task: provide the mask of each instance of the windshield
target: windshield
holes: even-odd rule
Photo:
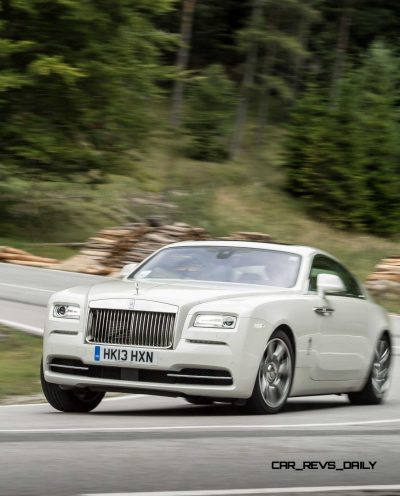
[[[167,248],[156,254],[146,263],[142,267],[131,274],[128,279],[169,279],[206,281],[273,286],[287,288],[295,286],[300,265],[301,257],[296,254],[274,250],[253,248],[214,246],[187,246]]]

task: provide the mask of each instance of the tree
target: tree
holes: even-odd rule
[[[309,27],[317,18],[317,12],[313,6],[314,0],[297,1],[293,0],[268,0],[265,7],[264,32],[260,34],[260,51],[262,55],[258,75],[257,127],[256,132],[257,143],[260,145],[264,142],[266,125],[268,120],[268,110],[271,97],[287,107],[295,96],[296,85],[293,81],[292,65],[298,73],[301,62],[307,57],[308,53],[305,44],[307,39],[306,34]]]
[[[343,0],[343,5],[341,10],[338,34],[336,52],[334,66],[332,74],[331,90],[330,94],[332,103],[333,102],[334,104],[337,98],[340,85],[338,85],[343,74],[346,54],[348,49],[352,11],[351,10],[351,0]]]
[[[398,68],[389,50],[379,43],[375,43],[371,47],[360,68],[350,70],[341,80],[336,104],[332,108],[328,94],[312,85],[296,105],[288,131],[286,166],[288,170],[288,189],[295,195],[303,198],[313,215],[342,228],[353,228],[383,235],[399,234],[398,220],[400,213],[400,149],[398,137],[400,130],[397,109],[397,89],[399,81]]]
[[[149,102],[158,95],[157,79],[161,76],[159,59],[165,36],[155,28],[154,18],[166,12],[171,6],[170,0],[116,0],[113,4],[91,0],[55,0],[50,3],[44,0],[1,0],[0,54],[0,162],[5,166],[17,167],[25,174],[44,174],[57,177],[72,173],[95,169],[107,171],[116,170],[131,161],[130,153],[141,146],[152,125]]]
[[[399,221],[400,215],[400,130],[398,109],[399,67],[394,55],[380,42],[375,42],[365,57],[363,63],[357,74],[359,81],[359,145],[362,152],[359,159],[365,178],[365,187],[370,208],[365,213],[365,223],[369,231],[384,235],[400,233]]]
[[[189,150],[189,156],[201,160],[220,161],[228,157],[228,139],[230,132],[234,106],[234,89],[233,84],[227,76],[221,66],[213,65],[203,71],[191,82],[188,94],[188,107],[185,122],[186,128],[191,139]]]
[[[183,74],[187,68],[189,57],[190,47],[190,43],[192,32],[192,27],[195,8],[196,4],[196,0],[184,0],[183,5],[181,25],[181,41],[176,60],[177,77],[174,84],[172,99],[172,103],[170,119],[171,125],[175,128],[179,126],[183,102],[184,85]]]
[[[246,52],[246,61],[244,65],[240,99],[238,105],[234,130],[231,145],[231,157],[235,157],[241,148],[248,111],[252,94],[257,93],[257,141],[260,145],[263,140],[268,113],[269,100],[272,93],[274,100],[287,105],[293,98],[293,80],[292,61],[303,59],[306,55],[304,31],[304,25],[313,22],[316,12],[312,5],[312,0],[303,1],[297,0],[254,0],[251,17],[247,26],[238,33],[238,37],[242,50]],[[301,25],[302,29],[297,28]]]
[[[247,118],[250,94],[251,89],[254,83],[255,73],[257,61],[258,41],[254,33],[258,29],[262,16],[263,5],[266,0],[253,0],[252,9],[250,20],[247,28],[244,32],[246,56],[243,72],[240,94],[236,114],[235,122],[230,147],[230,152],[231,158],[235,158],[240,150],[244,132],[244,128]]]

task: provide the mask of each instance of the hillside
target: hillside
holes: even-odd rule
[[[360,279],[364,280],[381,258],[399,254],[400,246],[398,242],[364,234],[341,231],[313,219],[301,202],[289,196],[284,189],[285,176],[281,166],[281,131],[274,129],[270,137],[270,145],[265,148],[263,154],[244,153],[235,162],[216,163],[195,161],[184,157],[181,151],[167,135],[156,137],[150,152],[142,157],[138,166],[141,182],[128,177],[112,176],[109,183],[89,188],[83,185],[74,187],[75,200],[65,203],[63,213],[68,222],[47,224],[25,231],[25,236],[11,239],[0,239],[0,243],[28,249],[35,254],[63,258],[73,253],[73,248],[64,248],[35,244],[42,242],[82,241],[99,228],[151,216],[160,216],[169,221],[182,221],[203,227],[217,236],[240,230],[267,232],[275,241],[311,245],[327,251],[344,261]],[[393,310],[398,305],[395,301],[389,305]]]

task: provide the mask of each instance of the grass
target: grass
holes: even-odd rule
[[[233,231],[262,231],[270,234],[275,241],[288,243],[309,245],[327,251],[343,261],[356,275],[360,280],[365,280],[382,258],[393,255],[400,256],[400,244],[398,240],[391,240],[361,233],[342,231],[312,218],[301,201],[293,198],[284,190],[285,176],[282,166],[281,151],[282,132],[275,128],[270,131],[269,143],[261,154],[256,154],[251,151],[251,144],[238,160],[219,164],[208,162],[198,162],[184,157],[179,148],[173,148],[166,142],[159,142],[159,146],[154,146],[152,153],[147,160],[154,174],[153,186],[168,192],[169,199],[178,205],[175,215],[176,220],[182,220],[203,226],[215,235],[223,235]],[[387,301],[381,298],[380,302],[390,311],[400,313],[400,301]]]
[[[27,251],[35,255],[40,256],[57,259],[61,260],[69,257],[73,255],[77,252],[77,249],[63,246],[55,246],[44,244],[37,242],[32,242],[24,240],[20,240],[12,238],[4,238],[0,237],[0,246],[4,245],[9,246]]]
[[[284,172],[282,168],[279,143],[281,136],[277,130],[276,135],[272,134],[270,148],[262,155],[255,155],[248,152],[236,161],[222,164],[196,162],[177,156],[173,162],[177,179],[174,184],[188,194],[174,198],[179,205],[177,217],[202,225],[217,235],[239,230],[262,231],[270,234],[275,241],[289,243],[310,245],[328,251],[342,260],[363,280],[370,273],[381,258],[392,255],[400,255],[400,242],[360,233],[342,231],[313,219],[306,211],[302,202],[289,196],[284,189]],[[165,169],[167,164],[164,158]]]
[[[6,397],[18,395],[30,395],[41,391],[39,374],[42,351],[42,338],[33,336],[18,331],[14,331],[0,326],[0,401]]]
[[[275,241],[309,245],[329,252],[338,257],[363,281],[370,274],[380,259],[393,255],[400,255],[400,242],[360,233],[342,231],[316,220],[306,211],[302,202],[289,196],[284,189],[285,178],[281,156],[283,132],[278,128],[271,127],[267,136],[268,140],[262,152],[253,152],[254,147],[247,137],[246,151],[236,160],[223,163],[201,162],[185,157],[183,151],[187,144],[184,137],[170,135],[165,131],[155,136],[147,154],[136,163],[131,177],[111,176],[108,183],[91,186],[84,184],[68,184],[38,185],[35,189],[36,207],[40,213],[41,225],[23,229],[16,221],[16,231],[6,239],[0,239],[0,244],[8,244],[25,249],[39,255],[64,258],[73,254],[75,249],[34,244],[42,242],[82,241],[102,227],[131,222],[150,215],[164,215],[168,221],[184,221],[204,227],[216,236],[239,230],[268,232]],[[53,199],[52,205],[56,204],[62,190],[64,199],[58,210],[50,212],[40,202],[42,198]],[[400,311],[400,301],[383,302],[389,310]],[[151,199],[147,202],[136,202],[138,197]],[[163,201],[151,201],[155,197],[161,197]]]

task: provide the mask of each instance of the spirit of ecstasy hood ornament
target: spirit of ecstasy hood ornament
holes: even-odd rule
[[[139,283],[140,282],[136,281],[135,282],[136,295],[139,295],[139,290],[140,288]]]

